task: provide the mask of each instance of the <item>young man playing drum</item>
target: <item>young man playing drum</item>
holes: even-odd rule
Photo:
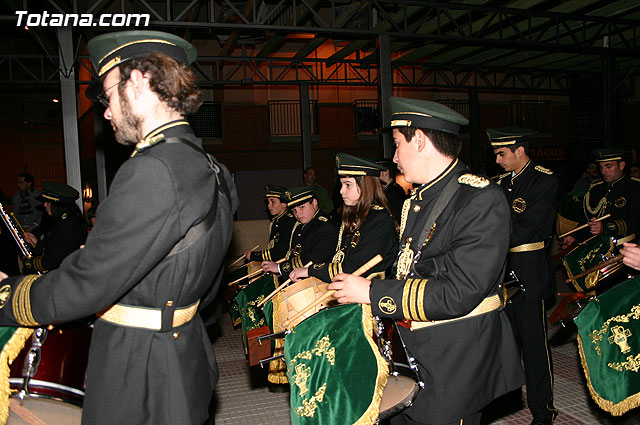
[[[248,261],[276,261],[284,257],[287,252],[292,231],[296,221],[287,207],[287,202],[285,197],[286,189],[280,186],[274,185],[265,185],[265,196],[267,200],[267,207],[272,218],[269,227],[269,242],[266,249],[259,251],[245,251],[245,256]]]
[[[369,281],[350,274],[338,274],[329,287],[341,303],[356,302],[370,304],[374,315],[412,322],[399,328],[407,348],[415,357],[425,385],[410,408],[390,420],[394,424],[480,424],[480,409],[495,398],[521,386],[524,379],[510,321],[502,310],[503,301],[498,294],[498,286],[502,281],[509,242],[509,210],[500,188],[486,179],[469,173],[465,165],[456,158],[462,146],[458,136],[460,127],[468,123],[467,119],[439,103],[400,98],[391,98],[393,136],[396,147],[394,158],[407,181],[419,185],[405,203],[401,224],[400,251],[394,268],[395,279]]]

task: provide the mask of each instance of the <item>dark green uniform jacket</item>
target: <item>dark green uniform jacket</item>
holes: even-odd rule
[[[284,258],[288,250],[292,231],[294,226],[297,221],[287,209],[284,212],[272,219],[270,223],[269,240],[268,248],[264,250],[252,252],[250,257],[251,261],[276,261]]]
[[[121,166],[112,183],[109,195],[97,210],[97,222],[86,242],[86,247],[69,255],[58,268],[33,281],[33,276],[10,278],[2,282],[12,286],[9,300],[0,311],[0,324],[11,325],[62,323],[103,311],[115,303],[163,309],[163,325],[167,330],[158,331],[116,325],[100,319],[95,322],[90,349],[83,414],[83,425],[143,424],[165,425],[201,425],[209,416],[208,407],[218,374],[212,346],[199,315],[178,328],[171,328],[172,309],[192,305],[209,290],[221,266],[231,237],[233,212],[238,206],[237,196],[228,169],[219,166],[229,188],[231,201],[220,191],[214,226],[189,247],[172,255],[166,256],[192,226],[202,221],[210,211],[217,186],[216,179],[203,154],[183,144],[160,142],[136,154]],[[166,138],[180,137],[201,146],[188,125],[183,124],[162,130]]]
[[[366,275],[373,273],[386,271],[393,265],[398,248],[398,238],[394,220],[388,212],[379,206],[373,206],[363,224],[354,232],[345,233],[341,227],[340,245],[337,250],[338,257],[343,257],[342,262],[334,255],[332,262],[315,264],[309,268],[309,275],[317,278],[325,282],[330,282],[334,276],[341,272],[352,273],[368,261],[378,254],[382,255],[383,261],[368,271]]]
[[[637,237],[640,230],[640,187],[640,179],[630,177],[626,174],[617,180],[609,184],[600,179],[593,181],[584,199],[583,204],[586,222],[593,218],[601,217],[607,214],[611,214],[610,218],[603,220],[603,234],[620,239],[626,236],[633,235]],[[576,234],[576,240],[581,242],[592,236],[587,229]]]
[[[546,248],[555,224],[558,184],[556,176],[549,170],[540,166],[535,166],[530,160],[525,167],[514,177],[511,172],[503,176],[498,182],[504,190],[511,212],[511,233],[508,258],[508,265],[515,273],[524,286],[526,291],[517,295],[514,299],[514,303],[540,301],[556,292],[556,281],[550,257]]]
[[[486,297],[496,293],[503,277],[509,240],[509,211],[501,189],[486,179],[469,174],[466,166],[456,160],[437,178],[412,192],[409,208],[403,209],[400,244],[401,251],[410,236],[415,257],[409,274],[402,280],[373,280],[370,292],[372,312],[381,317],[422,321],[458,318],[468,314]],[[420,391],[413,405],[405,412],[409,417],[421,423],[443,423],[453,421],[478,411],[495,398],[521,386],[523,378],[519,355],[509,321],[502,309],[485,314],[411,331],[403,327],[399,328],[409,351],[415,356],[426,387]],[[426,245],[418,240],[437,196],[450,179],[456,179],[460,186],[437,220]]]
[[[297,222],[292,233],[289,247],[288,259],[280,264],[280,270],[283,275],[288,276],[293,269],[304,266],[307,262],[311,261],[315,264],[329,262],[334,254],[337,241],[337,230],[328,217],[318,210],[315,215],[308,223],[304,225]]]
[[[58,268],[64,258],[84,244],[87,234],[85,226],[80,217],[63,214],[63,217],[55,221],[50,231],[37,244],[33,251],[34,257],[26,263],[31,265],[30,271],[43,273]]]

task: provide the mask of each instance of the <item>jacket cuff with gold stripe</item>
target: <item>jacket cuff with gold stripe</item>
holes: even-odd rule
[[[371,284],[370,295],[372,311],[375,316],[399,319],[407,319],[417,321],[428,321],[425,311],[425,296],[428,284],[428,279],[408,279],[404,281],[385,280],[385,281],[374,279]]]
[[[281,274],[286,275],[287,275],[296,268],[303,267],[304,265],[300,256],[295,256],[281,263],[280,264],[280,268]]]
[[[36,326],[40,324],[33,317],[31,302],[31,288],[35,281],[43,275],[28,275],[23,277],[19,281],[12,278],[4,279],[0,288],[0,325],[12,325],[17,324],[21,326]]]

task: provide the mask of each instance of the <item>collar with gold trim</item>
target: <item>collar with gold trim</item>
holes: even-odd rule
[[[528,168],[531,163],[531,159],[528,160],[528,161],[522,169],[516,174],[512,174],[511,181],[512,185],[513,183],[513,181],[519,176],[524,173],[524,171]]]
[[[135,156],[137,153],[142,151],[164,140],[166,135],[163,132],[168,129],[183,125],[189,126],[189,123],[185,120],[175,120],[162,125],[158,127],[150,132],[142,139],[137,143],[134,151],[131,155],[131,157]]]
[[[442,173],[430,182],[424,184],[415,191],[412,195],[412,199],[422,200],[423,195],[425,191],[432,187],[440,181],[452,171],[458,163],[459,161],[456,157],[456,159],[452,161]]]

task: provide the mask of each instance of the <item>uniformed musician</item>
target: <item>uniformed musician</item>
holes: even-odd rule
[[[516,296],[506,308],[522,353],[526,378],[527,400],[533,419],[532,425],[552,424],[558,413],[553,404],[553,370],[551,354],[547,336],[547,320],[545,312],[545,298],[555,293],[556,281],[553,266],[547,248],[551,238],[555,221],[558,190],[558,181],[552,171],[533,163],[528,154],[528,139],[533,130],[514,127],[507,127],[486,130],[498,164],[507,172],[499,177],[498,183],[504,190],[511,212],[511,233],[508,258],[508,265],[516,274],[526,291]]]
[[[381,317],[411,320],[410,329],[400,326],[400,332],[408,349],[415,357],[425,385],[410,408],[391,420],[395,424],[480,424],[480,409],[495,398],[521,386],[523,378],[518,352],[509,320],[503,311],[498,289],[503,277],[509,241],[509,210],[500,188],[485,178],[473,175],[457,157],[461,149],[460,128],[469,121],[446,106],[433,102],[401,98],[391,98],[393,136],[396,149],[394,160],[407,181],[419,185],[405,203],[402,216],[399,253],[395,266],[395,279],[369,280],[348,274],[337,274],[330,286],[340,303],[355,302],[370,303],[373,313]]]
[[[395,180],[396,174],[396,164],[392,161],[388,159],[375,161],[384,168],[381,172],[380,176],[380,180],[382,184],[384,193],[387,199],[391,213],[396,221],[400,223],[402,209],[404,202],[407,197],[406,193],[403,187],[398,184]]]
[[[383,273],[392,266],[397,252],[397,228],[388,206],[378,177],[383,167],[369,160],[338,152],[336,156],[336,164],[341,185],[340,191],[344,204],[337,246],[331,262],[313,264],[311,267],[300,267],[292,271],[290,275],[293,281],[312,276],[328,283],[337,274],[343,272],[352,273],[377,254],[381,254],[384,259],[367,273]]]
[[[233,214],[238,204],[235,186],[227,169],[203,151],[202,141],[196,137],[184,116],[195,113],[203,100],[190,65],[198,55],[195,47],[181,37],[157,31],[126,31],[100,35],[90,40],[88,46],[93,66],[100,77],[101,94],[98,99],[106,108],[103,116],[111,122],[117,142],[132,147],[132,156],[123,163],[112,181],[109,194],[97,210],[97,220],[84,248],[69,255],[59,268],[46,274],[11,277],[0,282],[3,301],[0,305],[0,325],[35,326],[69,321],[98,313],[99,318],[94,325],[89,353],[82,421],[86,425],[139,424],[170,425],[202,425],[209,417],[209,406],[218,375],[211,343],[198,311],[199,305],[206,304],[207,290],[217,294],[218,285],[215,281],[231,239]]]
[[[84,244],[86,239],[87,231],[82,214],[74,201],[79,198],[79,192],[70,186],[62,183],[44,181],[42,185],[43,189],[39,198],[46,212],[51,218],[51,226],[49,231],[40,239],[32,233],[25,233],[25,239],[34,246],[33,252],[34,256],[25,262],[26,271],[30,273],[43,273],[58,268],[64,258]]]
[[[286,260],[278,264],[273,261],[263,261],[262,266],[265,271],[280,274],[286,277],[296,268],[302,267],[310,261],[316,264],[329,262],[334,254],[338,235],[337,230],[328,217],[320,211],[318,201],[313,187],[297,187],[286,191],[287,206],[298,222],[294,225],[289,244],[289,249],[286,255]]]
[[[285,197],[286,189],[283,187],[275,185],[265,185],[265,194],[267,201],[267,207],[272,217],[269,227],[269,241],[266,249],[259,251],[245,251],[245,256],[248,261],[276,261],[284,257],[287,253],[292,230],[296,222],[296,220],[288,209]]]
[[[600,167],[602,178],[594,180],[583,200],[584,216],[584,222],[588,223],[589,227],[572,235],[566,236],[562,242],[564,248],[576,242],[582,242],[592,235],[603,234],[615,238],[618,244],[634,239],[640,229],[640,179],[629,176],[626,172],[626,162],[624,158],[627,152],[621,149],[612,148],[594,150],[595,158]],[[602,220],[595,220],[610,213],[610,218]]]

